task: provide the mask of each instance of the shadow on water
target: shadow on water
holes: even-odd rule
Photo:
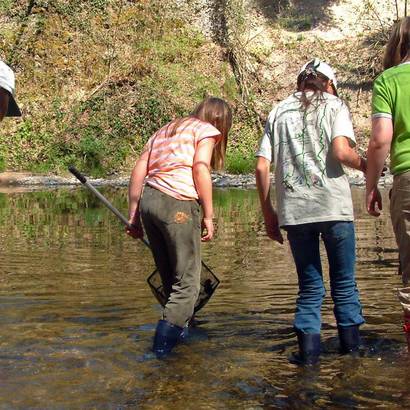
[[[198,315],[186,343],[180,345],[168,359],[159,362],[150,352],[156,323],[161,311],[146,283],[146,278],[153,269],[152,255],[145,247],[125,235],[117,220],[84,190],[65,190],[0,195],[0,345],[0,409],[101,409],[292,408],[342,408],[379,406],[391,409],[409,407],[408,378],[409,359],[400,325],[401,317],[394,290],[399,284],[394,240],[389,219],[384,215],[379,221],[368,217],[363,204],[363,190],[354,190],[357,236],[357,279],[366,320],[362,333],[363,345],[359,357],[341,356],[330,296],[326,296],[323,306],[323,355],[319,365],[305,368],[296,366],[289,359],[298,350],[292,324],[298,288],[289,246],[278,246],[265,237],[256,191],[220,190],[215,194],[215,209],[218,231],[215,241],[203,245],[203,258],[222,281],[212,299]],[[126,190],[105,189],[104,193],[121,211],[126,209]]]

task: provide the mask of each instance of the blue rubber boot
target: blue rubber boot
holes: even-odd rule
[[[343,354],[354,353],[359,351],[360,341],[359,329],[359,325],[355,325],[351,326],[345,327],[338,326],[338,331],[340,343],[341,353]]]
[[[173,324],[165,320],[159,320],[156,329],[153,346],[153,350],[157,357],[158,358],[163,358],[167,356],[172,350],[179,341],[181,341],[181,336],[183,332],[183,328]]]
[[[300,331],[296,331],[297,335],[298,342],[299,348],[299,357],[301,364],[311,365],[317,363],[319,359],[320,353],[320,334],[304,333]]]
[[[186,341],[188,339],[189,335],[189,326],[187,325],[182,328],[182,330],[180,336],[180,340],[182,341]]]

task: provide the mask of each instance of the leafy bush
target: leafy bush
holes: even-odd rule
[[[242,153],[234,151],[235,152],[228,152],[226,160],[226,164],[225,168],[228,173],[237,174],[246,174],[253,173],[255,168],[255,162],[254,153],[250,152]]]
[[[223,61],[221,49],[186,24],[184,19],[169,11],[162,1],[126,2],[119,0],[89,0],[80,2],[73,0],[38,1],[27,3],[20,0],[16,2],[4,0],[0,5],[6,16],[0,32],[1,56],[17,70],[17,99],[23,107],[23,120],[5,120],[0,137],[1,160],[0,167],[4,169],[63,172],[69,164],[74,164],[89,174],[97,176],[127,170],[153,132],[175,117],[188,114],[201,99],[210,94],[228,98],[234,107],[241,97],[229,63]],[[240,158],[250,158],[246,149],[255,145],[247,138],[252,134],[246,125],[246,143],[234,142],[232,147],[239,150],[237,156],[229,154],[231,170],[245,168]],[[235,116],[235,122],[242,122],[246,115]]]

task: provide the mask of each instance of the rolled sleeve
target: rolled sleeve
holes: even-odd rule
[[[372,113],[372,118],[382,118],[393,119],[393,118],[392,114],[384,113],[374,113],[373,115]]]
[[[265,133],[262,138],[260,142],[259,147],[256,153],[256,157],[263,157],[270,161],[271,163],[272,159],[272,148],[270,140],[270,137]]]
[[[270,114],[268,120],[266,121],[264,134],[261,139],[259,145],[258,149],[255,155],[257,157],[263,157],[272,162],[272,155],[273,133],[273,124],[275,116],[276,110],[273,110]]]
[[[343,103],[340,108],[335,117],[332,128],[332,134],[331,136],[332,140],[337,137],[343,136],[348,138],[351,146],[356,146],[356,140],[355,136],[352,122],[351,115],[346,105]]]

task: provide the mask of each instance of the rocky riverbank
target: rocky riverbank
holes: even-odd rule
[[[43,175],[24,172],[5,172],[0,174],[0,188],[15,187],[23,187],[40,189],[52,187],[73,186],[81,184],[75,177],[66,177],[54,175]],[[256,187],[255,176],[252,174],[240,175],[236,175],[224,173],[213,173],[212,178],[213,186],[220,188],[228,188],[232,187],[245,189]],[[128,186],[129,176],[115,176],[108,178],[90,178],[89,182],[96,186],[113,186],[124,187]],[[349,171],[347,173],[350,184],[354,186],[364,186],[365,180],[362,173],[358,171]],[[388,186],[392,184],[392,176],[389,172],[381,178],[380,185],[384,186]],[[274,184],[274,179],[272,174],[272,180]]]

